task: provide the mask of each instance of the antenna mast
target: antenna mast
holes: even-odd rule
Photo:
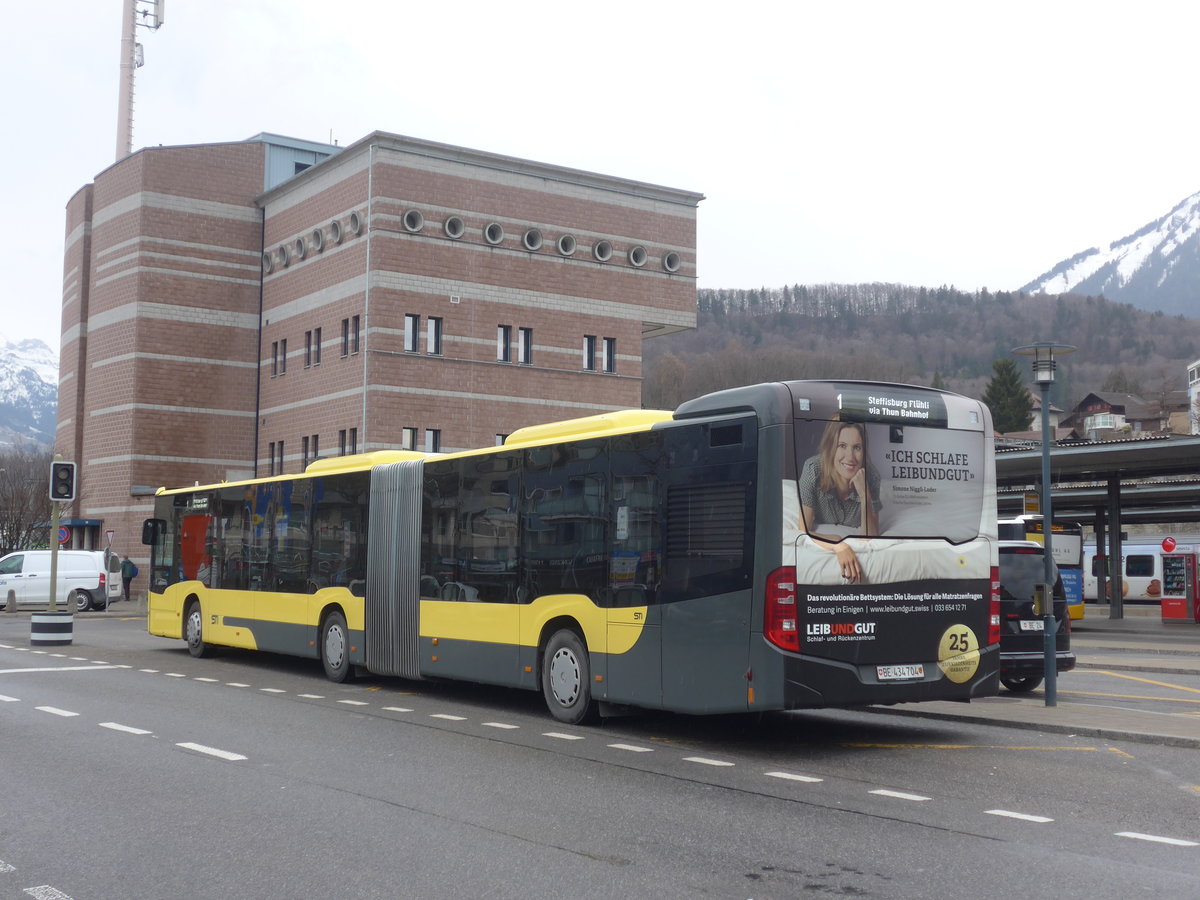
[[[117,139],[116,144],[116,160],[120,160],[132,152],[134,77],[135,69],[142,66],[144,62],[142,45],[135,40],[136,27],[139,25],[156,31],[163,23],[165,0],[121,0],[123,6],[122,19]]]

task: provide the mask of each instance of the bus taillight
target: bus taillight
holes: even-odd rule
[[[991,645],[1000,643],[1001,621],[1000,580],[998,567],[991,567],[991,586],[989,608],[988,644]]]
[[[768,641],[782,649],[798,652],[800,648],[797,620],[797,604],[794,567],[781,567],[770,573],[767,580],[764,613],[764,623],[763,632]]]

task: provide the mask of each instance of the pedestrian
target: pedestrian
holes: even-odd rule
[[[126,602],[130,600],[130,589],[131,583],[138,573],[138,568],[126,554],[123,558],[121,566],[121,572],[123,588],[123,598]]]

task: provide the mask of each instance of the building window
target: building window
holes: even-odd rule
[[[583,343],[583,369],[586,371],[594,371],[596,367],[596,336],[590,335],[585,335]]]
[[[287,368],[287,339],[282,339],[279,343],[280,350],[279,361],[279,375],[281,376],[286,374]]]
[[[346,429],[339,429],[338,435],[339,447],[339,456],[346,456],[347,440],[347,433]]]
[[[285,456],[284,441],[277,441],[276,447],[277,451],[277,468],[273,474],[283,474],[284,470],[284,460]]]
[[[511,344],[512,328],[508,325],[499,325],[497,329],[497,360],[507,362],[511,361]]]
[[[429,453],[435,453],[440,452],[441,446],[440,429],[426,429],[425,442],[425,450]]]
[[[351,428],[349,431],[349,452],[352,456],[357,453],[357,428]]]
[[[310,458],[309,453],[310,440],[308,436],[304,436],[301,438],[302,450],[302,470],[307,467]]]
[[[360,345],[360,315],[354,315],[351,320],[350,351],[351,355],[359,353]]]
[[[272,357],[271,368],[271,377],[276,377],[278,374],[278,340],[272,343],[271,355]]]
[[[427,321],[426,352],[432,355],[442,355],[442,337],[443,319],[439,317],[429,317]]]
[[[319,457],[319,435],[311,435],[310,441],[311,461],[316,461]]]
[[[309,369],[312,365],[313,351],[313,334],[311,330],[305,332],[305,356],[304,367]]]
[[[349,334],[350,320],[347,318],[341,321],[342,343],[341,356],[345,357],[349,355]]]
[[[314,330],[313,353],[313,365],[316,366],[320,365],[321,361],[322,333],[322,328],[319,327]]]
[[[415,450],[416,442],[417,429],[412,427],[404,427],[402,430],[402,435],[401,448],[405,450]]]
[[[605,337],[603,340],[603,371],[607,373],[615,373],[616,363],[616,338]]]
[[[528,365],[532,364],[533,334],[532,328],[521,327],[518,331],[518,363]]]
[[[268,476],[273,476],[276,474],[275,467],[275,451],[276,445],[273,441],[269,443],[269,453]]]
[[[508,436],[508,434],[504,433],[496,433],[495,436],[495,446],[503,446],[504,443]]]
[[[414,353],[419,352],[420,315],[406,314],[404,328],[404,351]]]

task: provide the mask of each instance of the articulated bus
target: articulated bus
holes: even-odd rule
[[[901,385],[815,381],[762,384],[712,393],[667,412],[633,410],[519,429],[502,446],[441,454],[387,451],[315,462],[299,474],[159,492],[142,539],[152,547],[148,632],[184,641],[196,657],[219,645],[312,657],[335,683],[365,672],[408,679],[455,679],[541,691],[552,716],[568,724],[633,708],[722,713],[973,698],[998,693],[999,598],[992,425],[985,405],[938,390]]]

